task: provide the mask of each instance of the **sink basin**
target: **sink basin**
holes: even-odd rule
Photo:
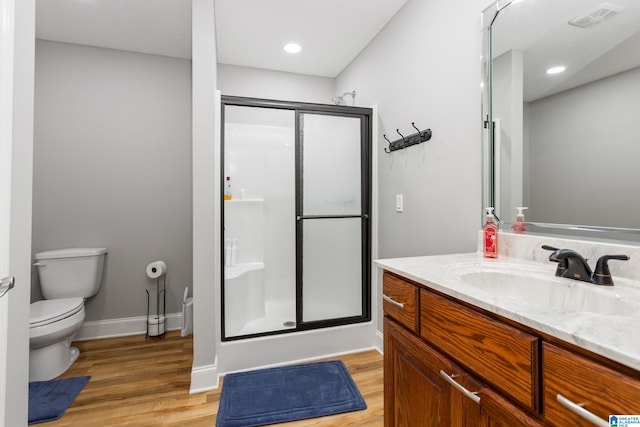
[[[520,267],[506,264],[492,264],[488,266],[479,263],[475,265],[459,266],[452,271],[458,279],[470,286],[490,295],[494,299],[515,301],[521,304],[527,304],[574,312],[587,312],[605,315],[640,316],[640,289],[624,283],[610,287],[599,286],[588,283],[554,276],[552,271],[525,266]]]

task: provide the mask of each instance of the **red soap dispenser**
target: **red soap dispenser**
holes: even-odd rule
[[[516,217],[516,221],[512,224],[511,228],[514,233],[523,234],[526,232],[526,223],[525,223],[523,210],[529,209],[526,207],[517,207],[518,212]]]
[[[493,207],[486,207],[487,213],[486,222],[483,227],[484,253],[484,257],[489,258],[498,258],[498,227],[493,213],[494,209]]]

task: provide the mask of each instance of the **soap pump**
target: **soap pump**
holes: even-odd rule
[[[516,216],[516,220],[511,226],[512,231],[515,233],[522,234],[526,232],[526,225],[523,211],[529,208],[527,207],[518,207],[516,208],[518,212]]]
[[[498,226],[495,220],[494,212],[494,207],[487,207],[486,209],[487,213],[486,218],[486,222],[483,227],[484,255],[484,257],[489,258],[498,258]]]

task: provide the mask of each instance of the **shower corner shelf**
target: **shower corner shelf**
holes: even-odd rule
[[[244,199],[239,199],[225,200],[225,203],[257,203],[264,202],[264,198],[246,198]]]

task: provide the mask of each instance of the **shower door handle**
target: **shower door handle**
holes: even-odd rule
[[[342,215],[297,215],[296,220],[298,221],[306,219],[340,219],[359,218],[368,219],[369,215],[365,213],[365,214]]]
[[[9,276],[0,280],[0,297],[2,297],[10,290],[14,287],[15,283],[15,279],[13,276]]]

